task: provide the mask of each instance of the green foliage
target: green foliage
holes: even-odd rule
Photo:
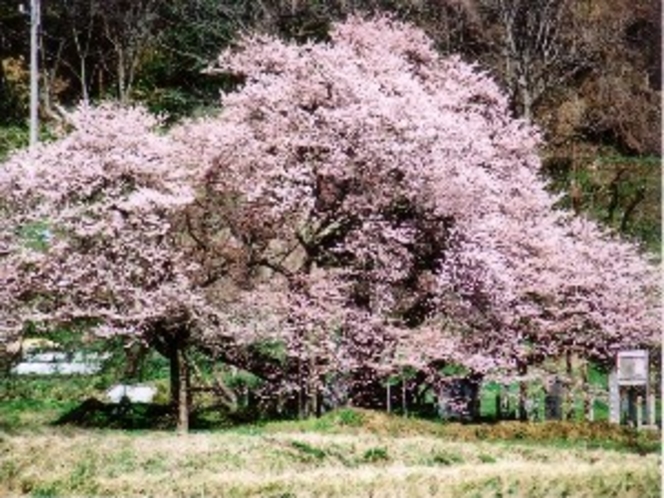
[[[383,447],[375,447],[369,449],[364,452],[363,456],[363,460],[368,463],[384,462],[390,460],[387,448]]]
[[[326,452],[305,442],[297,441],[292,441],[291,446],[300,452],[300,454],[304,456],[305,460],[321,460],[325,459],[327,455]]]
[[[0,401],[0,431],[11,432],[28,428],[33,429],[37,429],[48,425],[58,418],[61,414],[75,408],[78,402],[69,400],[53,400],[16,399],[7,401]]]
[[[469,372],[467,368],[461,365],[449,364],[440,370],[441,375],[453,377],[454,376],[462,377],[468,374]]]
[[[139,76],[134,94],[134,98],[146,104],[149,109],[156,113],[165,114],[171,122],[186,116],[205,114],[218,105],[220,90],[228,90],[238,83],[235,77],[204,75],[204,70],[223,48],[229,45],[236,35],[240,19],[232,16],[233,6],[210,0],[202,0],[195,2],[176,1],[161,3],[158,13],[162,24],[169,27],[159,33],[160,48],[153,51],[141,64]]]
[[[3,404],[12,402],[29,404],[34,403],[73,403],[92,397],[102,396],[104,391],[114,383],[114,379],[104,373],[89,376],[79,375],[50,375],[46,376],[32,375],[11,375],[0,379],[0,400]]]
[[[29,142],[29,131],[27,127],[19,126],[0,126],[0,162],[5,159],[6,159],[9,154],[14,151],[28,146]]]
[[[608,388],[608,377],[609,375],[607,369],[599,365],[589,361],[588,372],[588,380],[591,385],[599,386],[604,388]]]
[[[445,431],[447,436],[467,440],[512,441],[527,441],[535,443],[548,443],[566,446],[583,445],[587,447],[604,448],[611,448],[640,453],[656,452],[661,445],[658,432],[648,431],[640,431],[624,426],[619,426],[605,422],[561,422],[555,421],[536,423],[529,423],[512,421],[493,424],[485,424],[474,426],[463,426],[452,424]]]
[[[364,421],[364,418],[361,412],[346,408],[336,411],[335,419],[339,425],[343,426],[352,427],[361,427]]]
[[[287,345],[282,341],[265,339],[252,344],[251,349],[256,353],[262,357],[275,360],[282,363],[287,357]]]
[[[661,446],[659,431],[640,431],[624,426],[618,426],[607,422],[561,421],[538,422],[528,423],[516,421],[476,424],[443,423],[415,418],[407,418],[375,411],[346,408],[325,414],[322,418],[297,421],[266,422],[252,428],[260,433],[291,432],[350,433],[369,433],[383,436],[398,437],[418,435],[456,441],[500,441],[559,445],[567,447],[608,448],[623,451],[641,453],[657,452]],[[353,425],[341,421],[352,417]]]
[[[624,236],[635,240],[651,253],[659,255],[661,247],[661,158],[653,156],[622,155],[616,147],[605,146],[593,151],[592,155],[577,158],[572,152],[568,155],[560,154],[547,157],[543,162],[543,172],[551,181],[551,191],[563,194],[558,206],[567,209],[572,209],[580,213],[584,213]]]
[[[450,466],[456,464],[463,463],[464,461],[463,457],[455,453],[449,452],[442,452],[434,454],[431,458],[431,462],[436,465]]]

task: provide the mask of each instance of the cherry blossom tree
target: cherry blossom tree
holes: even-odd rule
[[[212,212],[198,195],[210,148],[205,138],[188,133],[186,126],[168,135],[161,128],[159,120],[141,108],[128,108],[106,103],[96,108],[83,106],[66,116],[71,129],[64,138],[12,156],[0,169],[0,342],[4,350],[18,339],[28,323],[40,329],[56,326],[80,327],[101,338],[120,336],[154,348],[169,359],[171,367],[171,394],[179,430],[187,430],[191,400],[190,348],[194,346],[217,350],[223,348],[227,359],[253,369],[262,363],[258,353],[247,365],[242,362],[247,346],[275,333],[268,316],[243,314],[237,290],[251,271],[251,256],[236,238],[242,236],[242,212]]]
[[[73,130],[63,139],[15,155],[0,167],[0,226],[2,253],[0,260],[0,287],[3,293],[0,327],[4,334],[16,335],[28,321],[40,327],[62,324],[87,326],[98,336],[126,335],[133,341],[147,342],[169,358],[172,366],[172,395],[179,414],[179,428],[187,429],[189,376],[185,354],[187,345],[213,327],[214,311],[208,306],[200,284],[205,275],[203,266],[192,256],[183,225],[187,208],[195,198],[190,179],[192,172],[178,158],[183,156],[176,143],[157,131],[159,121],[141,109],[104,105],[97,108],[82,107],[67,117]]]
[[[270,37],[249,36],[221,55],[209,72],[231,72],[245,80],[239,90],[223,95],[221,112],[216,117],[186,122],[167,132],[157,132],[159,121],[140,110],[105,106],[72,113],[73,132],[61,140],[14,156],[0,167],[0,291],[8,295],[0,310],[2,334],[16,333],[24,323],[84,322],[99,335],[124,334],[155,346],[171,359],[173,391],[178,398],[180,428],[187,426],[188,396],[187,345],[201,343],[209,354],[257,373],[295,400],[302,416],[319,411],[321,397],[378,406],[385,380],[409,367],[416,372],[416,384],[437,385],[444,366],[461,366],[477,377],[493,371],[522,372],[531,364],[572,351],[594,359],[607,359],[618,347],[656,344],[659,330],[659,286],[657,270],[636,248],[605,233],[591,222],[553,209],[554,203],[539,175],[538,133],[528,122],[511,117],[506,96],[486,73],[456,57],[441,57],[423,32],[389,18],[366,20],[353,17],[335,26],[327,43],[289,44]],[[265,343],[275,347],[268,355],[260,352]]]
[[[266,37],[246,37],[235,49],[224,52],[211,71],[230,72],[246,78],[241,90],[223,96],[224,111],[217,123],[217,155],[207,173],[209,195],[235,198],[250,228],[245,241],[257,260],[284,279],[284,294],[299,295],[311,275],[327,274],[326,286],[341,298],[308,301],[309,325],[319,319],[315,310],[338,303],[333,321],[344,348],[350,371],[390,369],[401,363],[435,370],[447,363],[461,364],[479,373],[498,368],[515,369],[571,348],[601,359],[627,344],[653,343],[658,327],[658,285],[655,268],[633,247],[606,234],[590,222],[553,210],[554,202],[539,175],[538,134],[526,121],[511,118],[506,98],[487,74],[455,57],[441,58],[421,31],[390,19],[364,20],[352,18],[332,30],[330,43],[294,45]],[[299,323],[292,306],[284,307],[288,322]]]

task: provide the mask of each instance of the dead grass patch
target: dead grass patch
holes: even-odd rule
[[[454,441],[429,434],[390,436],[389,431],[337,433],[296,432],[292,431],[245,434],[230,432],[196,433],[181,437],[167,432],[140,432],[94,431],[52,429],[39,432],[17,433],[0,437],[0,496],[131,496],[312,497],[316,496],[337,497],[369,496],[394,497],[476,497],[491,496],[540,497],[660,497],[659,455],[655,453],[645,455],[601,449],[573,448],[491,441]]]

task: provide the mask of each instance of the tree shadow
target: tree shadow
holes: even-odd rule
[[[105,403],[95,398],[88,398],[77,406],[61,415],[52,425],[59,426],[70,426],[93,429],[144,430],[172,430],[176,428],[176,423],[173,411],[170,405],[151,403],[134,403],[125,398],[118,403]],[[239,410],[231,413],[221,405],[200,407],[192,412],[190,418],[190,430],[204,430],[227,429],[239,425],[255,423],[259,418],[253,410]]]
[[[118,403],[105,403],[95,398],[88,398],[79,405],[60,416],[53,424],[57,426],[68,425],[84,428],[133,430],[164,429],[170,429],[175,426],[170,407],[165,405],[150,403],[132,403],[126,397]]]

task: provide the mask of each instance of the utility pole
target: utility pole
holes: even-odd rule
[[[38,54],[39,32],[41,13],[40,0],[31,0],[30,17],[31,22],[30,71],[30,147],[34,147],[38,141],[38,117],[39,95],[38,79],[39,75],[38,66]]]

